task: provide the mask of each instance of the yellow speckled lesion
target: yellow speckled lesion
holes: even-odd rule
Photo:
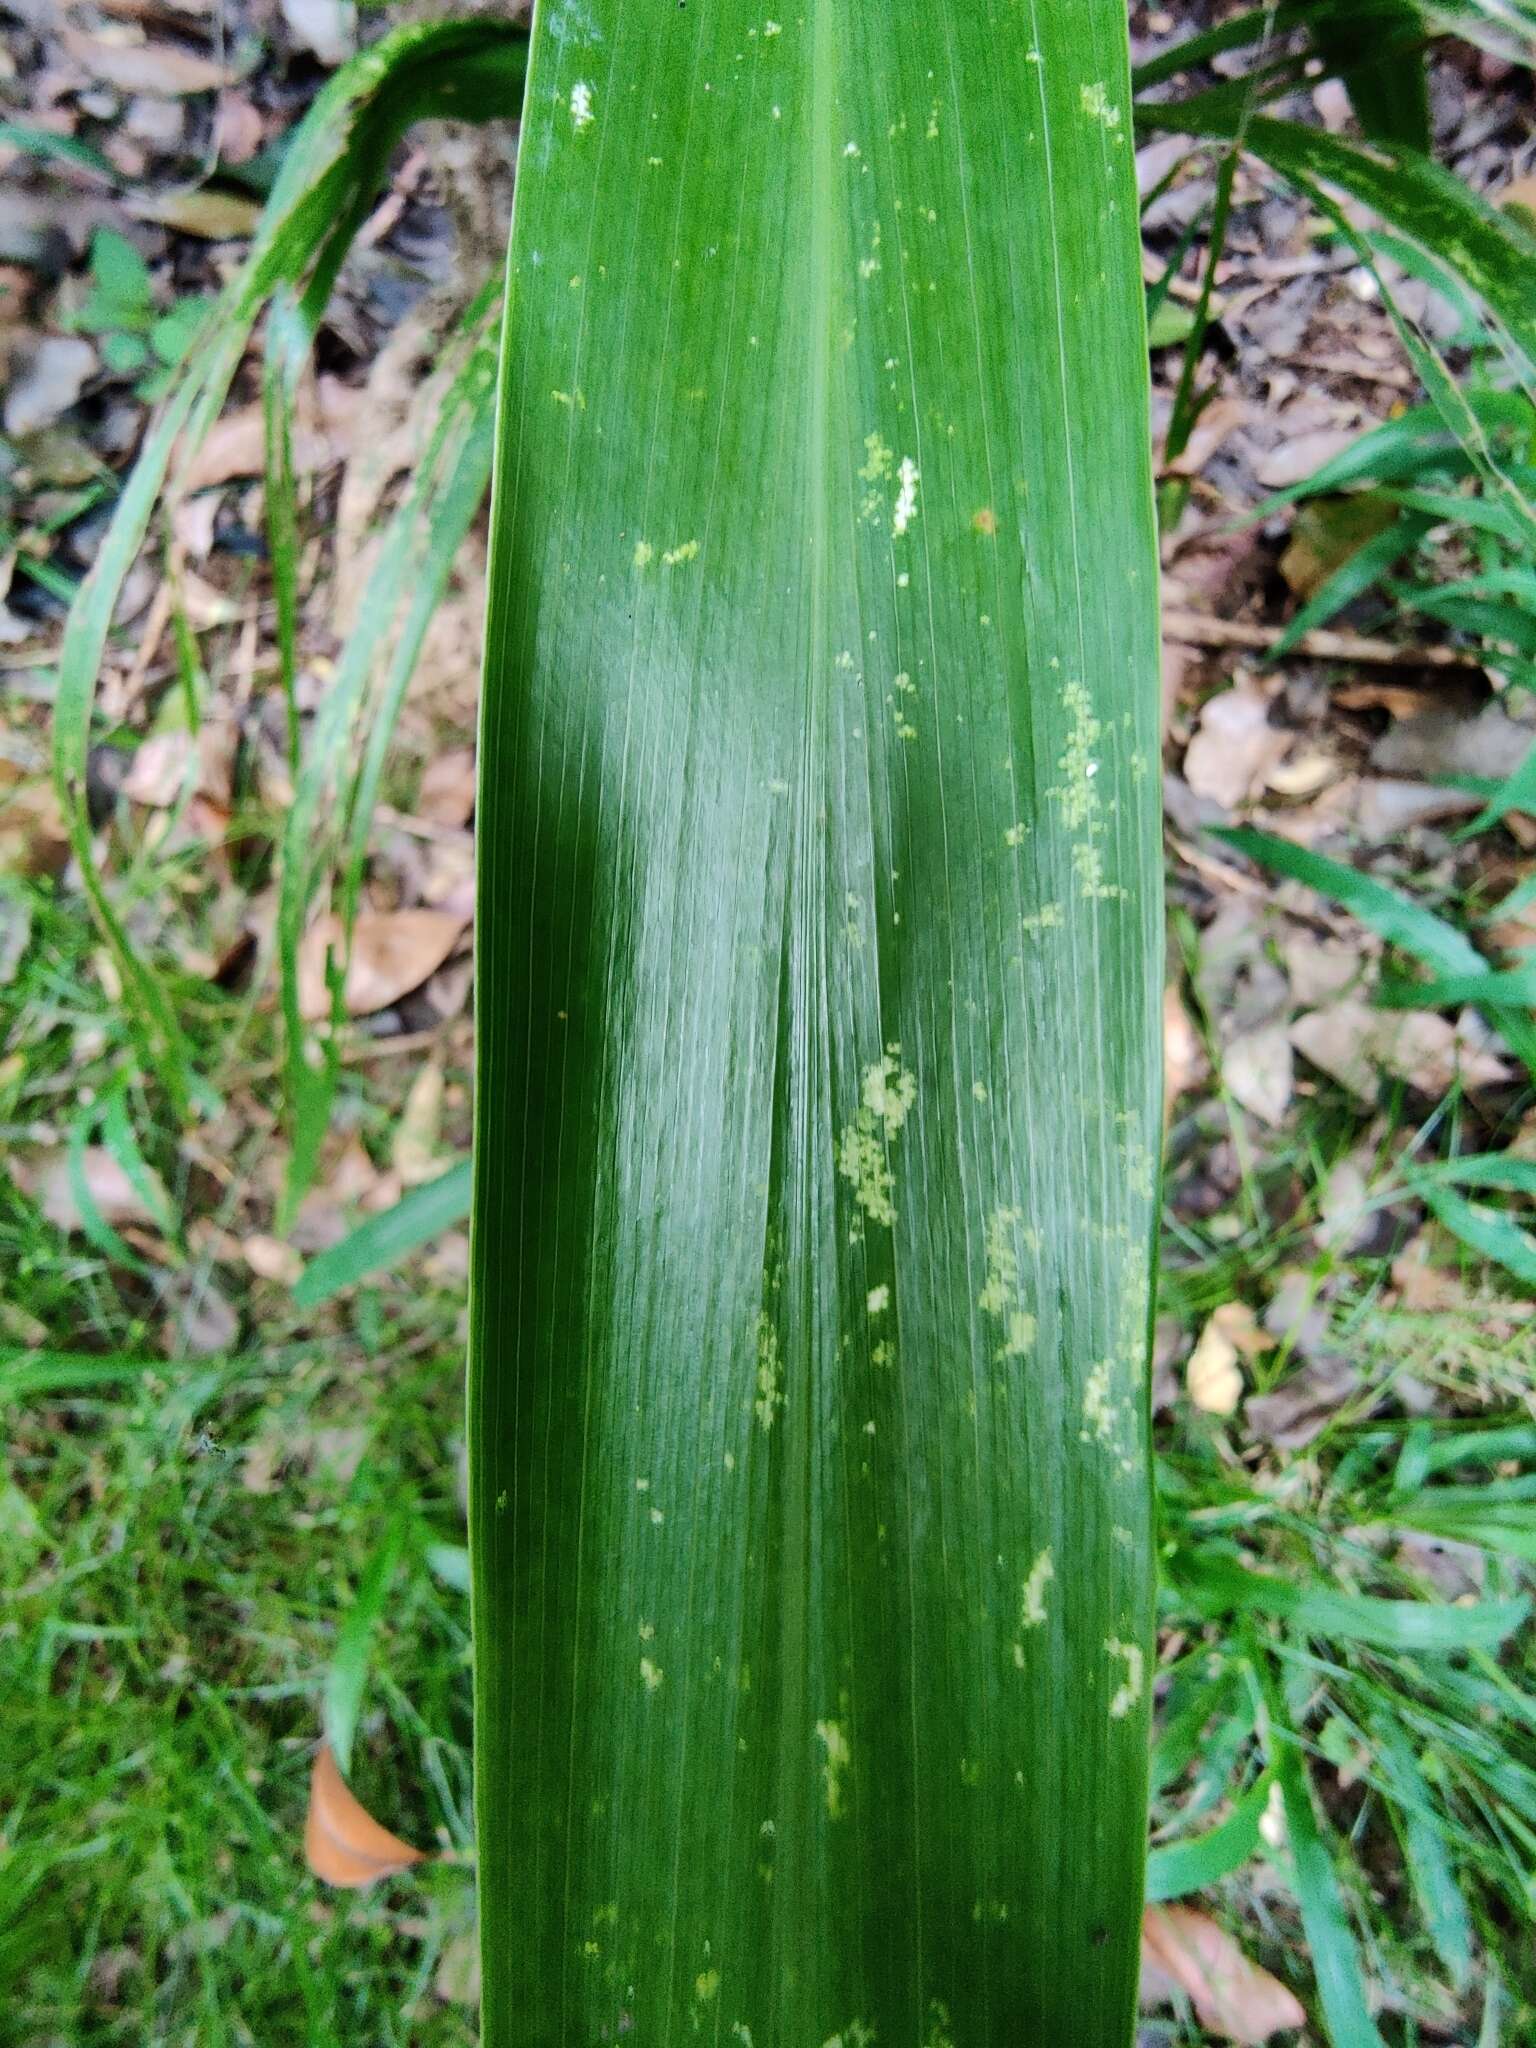
[[[1093,1364],[1084,1387],[1083,1404],[1084,1427],[1080,1433],[1084,1441],[1094,1437],[1106,1445],[1113,1442],[1116,1428],[1117,1410],[1113,1389],[1113,1361],[1105,1359]]]
[[[696,559],[700,552],[700,543],[695,537],[663,552],[661,559],[664,567],[675,567]]]
[[[866,459],[859,471],[860,478],[867,483],[876,483],[890,474],[894,460],[894,453],[878,432],[872,432],[865,437],[864,444]]]
[[[861,1091],[863,1104],[882,1124],[886,1135],[893,1137],[901,1130],[916,1099],[917,1087],[915,1078],[901,1066],[899,1045],[892,1044],[880,1060],[865,1070]]]
[[[1125,1665],[1124,1677],[1109,1702],[1109,1717],[1116,1720],[1125,1718],[1141,1699],[1145,1680],[1145,1652],[1139,1644],[1127,1643],[1114,1637],[1105,1641],[1105,1651],[1113,1658],[1123,1660]]]
[[[882,1058],[863,1071],[860,1105],[851,1122],[842,1129],[837,1142],[838,1173],[851,1185],[860,1208],[869,1219],[890,1228],[895,1222],[895,1177],[887,1155],[887,1145],[900,1134],[917,1096],[916,1078],[902,1067],[899,1044],[889,1044]]]
[[[777,1329],[767,1310],[759,1310],[756,1324],[756,1395],[754,1410],[758,1424],[765,1432],[771,1430],[778,1410],[784,1405],[785,1397],[782,1386],[782,1366]]]
[[[1016,1240],[1025,1233],[1023,1211],[1016,1207],[999,1206],[988,1217],[985,1234],[986,1279],[977,1299],[980,1310],[1001,1320],[1004,1338],[995,1355],[998,1360],[1026,1355],[1034,1342],[1037,1328],[1035,1315],[1030,1311],[1022,1288]]]
[[[861,2020],[854,2020],[841,2030],[830,2037],[822,2044],[822,2048],[873,2048],[876,2038],[874,2029]]]
[[[1088,828],[1097,810],[1097,793],[1093,786],[1097,766],[1093,753],[1102,733],[1101,721],[1093,714],[1090,696],[1082,681],[1070,680],[1063,686],[1062,703],[1072,720],[1064,749],[1058,761],[1059,785],[1051,792],[1060,805],[1063,821],[1072,832]]]
[[[852,1186],[858,1206],[871,1221],[889,1228],[895,1223],[894,1193],[895,1177],[887,1160],[884,1145],[873,1117],[868,1111],[860,1109],[854,1121],[839,1136],[837,1152],[838,1172]]]
[[[988,1314],[1001,1315],[1006,1310],[1010,1296],[1018,1283],[1018,1259],[1013,1240],[1013,1232],[1023,1219],[1022,1211],[1015,1207],[997,1207],[987,1221],[985,1242],[986,1260],[986,1282],[978,1299],[978,1306]]]
[[[1116,1120],[1119,1132],[1119,1142],[1129,1185],[1133,1193],[1144,1201],[1153,1196],[1157,1163],[1141,1132],[1142,1117],[1138,1111],[1127,1110],[1118,1113]]]
[[[838,1819],[842,1811],[841,1776],[851,1762],[851,1749],[845,1733],[837,1720],[818,1720],[814,1731],[824,1747],[825,1757],[822,1773],[825,1799],[829,1818]]]
[[[1089,691],[1080,679],[1068,679],[1063,686],[1061,702],[1070,719],[1066,740],[1057,764],[1059,782],[1047,793],[1058,805],[1063,824],[1072,835],[1071,858],[1080,896],[1093,901],[1124,899],[1125,888],[1106,880],[1102,850],[1097,843],[1104,830],[1103,808],[1096,781],[1101,764],[1096,751],[1104,737],[1102,722],[1095,716]]]
[[[1039,1553],[1023,1583],[1020,1616],[1021,1630],[1029,1630],[1043,1625],[1047,1618],[1045,1599],[1046,1586],[1056,1577],[1052,1549],[1048,1546]]]

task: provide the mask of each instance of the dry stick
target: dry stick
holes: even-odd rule
[[[1405,646],[1381,639],[1321,628],[1306,632],[1286,652],[1286,656],[1407,668],[1431,668],[1481,674],[1484,664],[1458,650],[1441,646]],[[1171,607],[1162,613],[1163,638],[1182,645],[1218,649],[1231,647],[1270,653],[1283,637],[1284,629],[1215,618]]]

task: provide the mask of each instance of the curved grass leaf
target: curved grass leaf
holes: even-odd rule
[[[1212,93],[1164,105],[1137,105],[1139,124],[1217,139],[1241,137],[1244,148],[1291,181],[1330,185],[1371,208],[1381,219],[1433,253],[1489,307],[1532,371],[1536,369],[1536,235],[1512,215],[1499,210],[1460,179],[1414,148],[1360,145],[1324,131],[1262,116],[1244,120],[1226,96]]]
[[[1365,138],[1427,152],[1431,145],[1431,127],[1420,9],[1413,0],[1349,0],[1346,6],[1314,6],[1310,28],[1319,57],[1342,80]]]
[[[376,1272],[388,1270],[413,1251],[464,1220],[470,1209],[472,1185],[470,1161],[465,1160],[434,1180],[413,1188],[389,1209],[373,1217],[310,1262],[293,1288],[293,1300],[301,1310],[315,1307]]]
[[[1531,1606],[1528,1599],[1484,1600],[1464,1607],[1341,1593],[1309,1580],[1269,1576],[1220,1557],[1186,1558],[1181,1563],[1182,1590],[1199,1611],[1210,1615],[1260,1613],[1289,1623],[1302,1633],[1393,1651],[1445,1654],[1468,1649],[1497,1647],[1525,1620]]]
[[[289,144],[245,264],[218,297],[178,372],[131,472],[92,566],[73,599],[61,653],[53,732],[55,781],[81,883],[124,983],[126,1012],[178,1115],[191,1110],[187,1055],[173,1005],[158,975],[130,940],[97,865],[85,797],[85,773],[96,687],[118,597],[144,539],[179,450],[185,461],[219,413],[262,309],[286,288],[302,292],[307,304],[328,293],[396,140],[412,121],[435,116],[482,120],[514,110],[524,71],[526,39],[504,23],[476,21],[421,25],[398,30],[336,72]]]
[[[1295,1739],[1284,1731],[1284,1705],[1270,1659],[1257,1659],[1271,1724],[1270,1766],[1281,1788],[1294,1886],[1331,2048],[1385,2048],[1365,2000],[1366,1973],[1346,1910],[1331,1852],[1318,1822],[1304,1763]]]
[[[1267,1811],[1274,1778],[1267,1771],[1243,1794],[1226,1820],[1199,1836],[1152,1849],[1147,1860],[1146,1902],[1157,1903],[1178,1899],[1211,1886],[1241,1867],[1255,1853],[1261,1840],[1260,1825]]]
[[[0,1403],[31,1398],[48,1398],[118,1386],[165,1374],[167,1367],[163,1358],[143,1359],[120,1355],[89,1355],[50,1350],[26,1350],[0,1346]]]
[[[1455,1991],[1464,1992],[1472,1979],[1473,1941],[1471,1919],[1447,1840],[1444,1819],[1397,1717],[1385,1711],[1372,1719],[1378,1765],[1391,1792],[1402,1840],[1403,1860],[1421,1918]]]
[[[325,1679],[322,1710],[323,1733],[344,1779],[350,1773],[353,1744],[379,1629],[398,1566],[406,1534],[405,1518],[397,1515],[388,1525],[381,1540],[368,1559],[355,1594],[343,1617]]]
[[[1475,1491],[1439,1488],[1394,1504],[1383,1520],[1395,1525],[1407,1526],[1443,1540],[1473,1544],[1536,1563],[1536,1502],[1516,1500],[1503,1502],[1465,1497]],[[1461,1498],[1446,1497],[1460,1492]]]
[[[457,553],[485,497],[492,461],[497,307],[490,288],[469,307],[445,351],[447,386],[429,441],[402,501],[389,521],[334,677],[315,719],[284,828],[277,926],[285,1049],[285,1079],[293,1141],[280,1218],[285,1229],[312,1180],[334,1097],[347,965],[374,806],[393,729],[430,622],[443,596]],[[316,1041],[301,1012],[299,951],[319,879],[340,837],[344,852],[339,883],[341,933],[325,964],[332,1003],[329,1034]],[[331,799],[345,791],[333,828]],[[367,733],[357,757],[359,730],[366,721]]]
[[[1483,977],[1489,974],[1488,963],[1460,930],[1379,880],[1279,837],[1250,827],[1212,828],[1212,834],[1261,865],[1309,887],[1341,904],[1385,941],[1414,956],[1444,978]],[[1536,1076],[1536,1021],[1519,1009],[1494,1004],[1484,1014],[1532,1074]]]
[[[492,2046],[605,2039],[926,2047],[1131,2039],[1144,1842],[1151,1597],[1143,1369],[1155,1173],[1160,938],[1153,527],[1124,12],[1116,0],[1040,0],[1003,24],[956,0],[918,11],[817,4],[773,22],[738,0],[688,10],[593,0],[536,22],[509,269],[482,731],[470,1436],[484,2040]]]
[[[1365,594],[1407,554],[1411,552],[1430,529],[1431,519],[1421,514],[1405,513],[1381,532],[1366,540],[1329,576],[1292,618],[1270,656],[1276,660],[1293,648],[1307,631],[1328,623],[1343,608]]]
[[[1536,1238],[1502,1211],[1468,1201],[1449,1189],[1424,1182],[1415,1187],[1436,1219],[1472,1250],[1498,1264],[1527,1286],[1536,1287]]]
[[[1441,976],[1427,982],[1397,981],[1383,983],[1376,993],[1376,999],[1382,1007],[1418,1009],[1455,1007],[1470,1004],[1483,1008],[1517,1005],[1528,1008],[1536,1003],[1536,964],[1504,969],[1485,968],[1477,973]]]
[[[1422,1163],[1414,1162],[1411,1169],[1411,1179],[1418,1184],[1504,1189],[1536,1195],[1536,1161],[1504,1154],[1478,1154]]]
[[[1360,484],[1411,486],[1425,477],[1438,481],[1466,476],[1476,467],[1462,436],[1437,404],[1425,403],[1369,430],[1304,480],[1269,495],[1253,516],[1265,516],[1291,502]],[[1482,442],[1528,452],[1536,418],[1529,400],[1519,392],[1469,390],[1463,403]],[[1507,506],[1504,513],[1521,537],[1528,537],[1529,527]]]

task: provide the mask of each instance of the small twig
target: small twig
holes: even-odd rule
[[[1442,646],[1413,646],[1319,627],[1302,635],[1285,653],[1290,657],[1407,668],[1430,668],[1480,674],[1484,664],[1459,650]],[[1217,649],[1238,648],[1265,653],[1272,652],[1284,636],[1285,629],[1216,618],[1178,608],[1168,608],[1162,615],[1162,637],[1182,645]]]

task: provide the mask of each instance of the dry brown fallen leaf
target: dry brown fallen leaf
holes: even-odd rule
[[[1170,1108],[1176,1099],[1204,1078],[1209,1066],[1204,1049],[1176,982],[1169,982],[1165,988],[1163,1009],[1165,1098]]]
[[[1455,1023],[1435,1013],[1416,1011],[1384,1012],[1350,997],[1299,1015],[1290,1027],[1291,1044],[1312,1064],[1366,1104],[1375,1103],[1379,1069],[1432,1097],[1444,1096],[1456,1081],[1472,1089],[1498,1085],[1508,1073],[1504,1062],[1479,1041],[1474,1019],[1463,1018]]]
[[[305,1830],[305,1858],[312,1875],[335,1888],[357,1889],[425,1861],[425,1853],[392,1834],[373,1819],[347,1786],[328,1743],[322,1742],[314,1760]]]
[[[9,779],[0,767],[0,869],[14,875],[35,876],[60,873],[69,859],[69,841],[61,807],[51,776],[7,785]]]
[[[253,404],[222,416],[209,431],[190,460],[180,483],[184,491],[195,492],[239,478],[260,477],[265,465],[265,427],[261,405]],[[292,451],[295,474],[307,474],[340,458],[340,446],[328,430],[300,425],[294,433]]]
[[[1249,422],[1255,412],[1252,404],[1244,398],[1234,395],[1220,398],[1203,409],[1182,454],[1167,466],[1167,473],[1178,476],[1197,476],[1235,430]]]
[[[479,2005],[481,1993],[481,1973],[478,1936],[471,1930],[453,1936],[444,1946],[434,1979],[434,1989],[438,1998],[449,2003]]]
[[[1341,453],[1358,439],[1358,427],[1322,427],[1282,441],[1259,460],[1256,466],[1256,478],[1266,489],[1280,489],[1304,480],[1325,463]]]
[[[391,1145],[391,1165],[405,1187],[416,1186],[435,1178],[444,1170],[440,1141],[446,1077],[440,1064],[428,1061],[413,1078]]]
[[[1248,1303],[1234,1299],[1223,1304],[1213,1311],[1211,1318],[1242,1356],[1250,1360],[1257,1358],[1276,1348],[1278,1340],[1261,1326],[1255,1312]]]
[[[1287,733],[1269,723],[1269,701],[1252,682],[1241,681],[1208,700],[1201,710],[1199,725],[1186,750],[1182,773],[1190,789],[1230,810],[1258,792],[1291,743]]]
[[[251,1271],[259,1277],[286,1286],[292,1286],[303,1272],[303,1257],[295,1247],[269,1235],[256,1234],[245,1240],[242,1250],[245,1261]]]
[[[163,1187],[151,1169],[146,1168],[150,1195],[159,1195],[159,1209],[142,1193],[112,1153],[100,1146],[86,1146],[81,1157],[81,1174],[85,1189],[104,1223],[114,1228],[132,1225],[158,1226],[170,1211]],[[19,1185],[36,1201],[46,1219],[66,1233],[80,1232],[85,1226],[76,1195],[68,1152],[62,1149],[13,1162],[12,1171]]]
[[[201,189],[133,201],[128,208],[137,218],[150,221],[192,237],[213,242],[246,238],[252,234],[260,218],[260,205],[245,196],[213,189]]]
[[[1250,1397],[1244,1406],[1244,1420],[1249,1437],[1279,1449],[1298,1450],[1313,1441],[1360,1388],[1360,1374],[1347,1360],[1335,1352],[1321,1352],[1271,1394]]]
[[[167,1357],[211,1357],[232,1349],[239,1337],[240,1315],[211,1278],[177,1274],[165,1295],[167,1312],[161,1327],[161,1342]]]
[[[1421,1233],[1414,1243],[1394,1259],[1389,1273],[1401,1307],[1410,1313],[1436,1313],[1465,1307],[1467,1300],[1466,1290],[1457,1274],[1436,1264],[1432,1256],[1433,1245],[1428,1233]]]
[[[1284,1023],[1270,1023],[1236,1036],[1223,1051],[1220,1070],[1226,1088],[1240,1105],[1272,1126],[1280,1125],[1292,1100],[1294,1085],[1294,1062],[1292,1046]]]
[[[391,912],[364,912],[356,919],[344,990],[344,1007],[351,1017],[381,1011],[425,982],[452,952],[468,921],[463,915],[436,910],[410,909]],[[330,995],[326,979],[326,955],[341,942],[341,922],[330,913],[312,924],[301,942],[298,967],[300,1010],[306,1021],[318,1021],[330,1015]]]
[[[1244,1389],[1243,1377],[1237,1362],[1237,1347],[1213,1315],[1207,1322],[1187,1362],[1185,1376],[1187,1392],[1193,1405],[1203,1412],[1219,1416],[1234,1415]]]
[[[448,826],[464,826],[474,810],[476,763],[472,746],[446,750],[434,756],[424,768],[416,809],[422,818]]]
[[[176,97],[214,90],[231,82],[225,67],[166,42],[151,43],[123,28],[96,35],[66,28],[61,38],[69,56],[102,83],[123,92],[161,97]]]
[[[1307,2017],[1298,1999],[1270,1973],[1249,1960],[1229,1934],[1208,1916],[1183,1906],[1151,1906],[1145,1910],[1142,1925],[1142,1959],[1187,1993],[1201,2026],[1222,2039],[1241,2044],[1262,2044],[1278,2031],[1303,2027]]]

